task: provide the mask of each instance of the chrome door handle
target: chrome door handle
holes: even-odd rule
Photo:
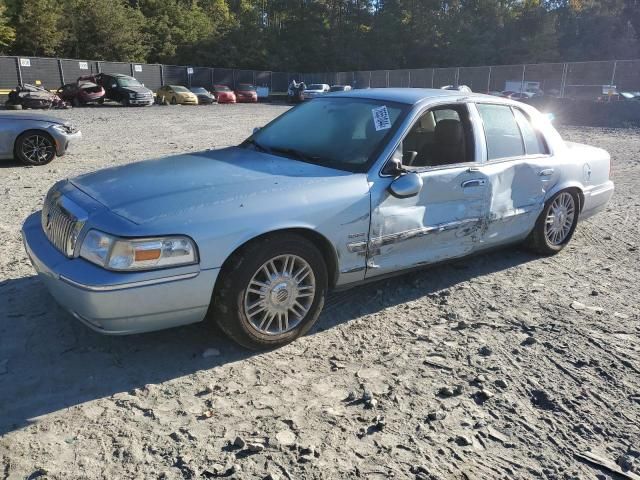
[[[486,180],[484,179],[471,179],[473,180],[469,180],[462,182],[461,186],[464,188],[480,186],[482,186],[486,185]]]
[[[550,176],[554,173],[554,169],[550,168],[551,169],[545,169],[539,172],[539,176]]]

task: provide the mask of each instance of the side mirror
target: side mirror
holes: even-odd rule
[[[408,172],[395,179],[388,187],[391,194],[398,198],[407,198],[415,196],[421,191],[423,184],[422,178],[417,174],[413,172]]]
[[[254,127],[252,133],[255,134],[259,131],[260,131],[261,127]]]

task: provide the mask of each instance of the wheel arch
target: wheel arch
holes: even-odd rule
[[[250,244],[265,238],[282,234],[290,233],[300,235],[315,245],[320,251],[326,264],[329,283],[329,288],[334,287],[337,282],[339,269],[338,264],[338,255],[333,245],[329,239],[315,230],[305,227],[289,227],[270,231],[255,236],[245,241],[233,250],[227,257],[223,263],[220,270],[221,274],[218,276],[214,290],[218,287],[224,272],[228,270],[230,262],[237,253],[244,249]]]
[[[576,182],[568,182],[557,185],[546,193],[545,198],[545,203],[549,201],[556,194],[561,191],[568,190],[574,191],[578,195],[579,203],[579,209],[581,213],[585,202],[585,197],[582,185]]]

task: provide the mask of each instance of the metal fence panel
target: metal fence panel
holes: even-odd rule
[[[389,80],[388,87],[404,88],[408,88],[410,85],[410,74],[409,70],[390,70],[388,77]]]
[[[213,81],[214,85],[225,85],[233,89],[234,74],[232,69],[220,68],[214,68],[213,75]]]
[[[444,86],[452,85],[456,85],[457,75],[457,68],[434,68],[433,83],[433,88],[440,88]]]
[[[17,61],[15,57],[0,57],[0,88],[5,89],[13,89],[18,85],[19,81],[18,74]]]
[[[212,69],[205,67],[193,67],[193,74],[189,77],[190,86],[197,87],[212,88]]]
[[[98,64],[99,71],[103,73],[117,74],[121,74],[131,76],[131,64],[123,62],[107,62],[99,61]]]
[[[379,70],[377,71],[370,71],[370,88],[384,88],[388,86],[388,70]]]
[[[432,88],[433,69],[410,69],[409,72],[409,87],[418,88]]]
[[[473,92],[486,93],[489,88],[490,67],[463,67],[459,69],[458,80],[458,85],[467,85]]]
[[[257,87],[267,87],[271,90],[271,72],[267,71],[256,71],[255,74],[255,83]]]
[[[629,91],[635,92],[640,91],[640,60],[630,60],[628,61],[617,61],[615,67],[615,75],[612,75],[613,79],[613,84],[616,85],[618,92]]]
[[[22,83],[37,84],[39,81],[43,87],[52,90],[56,90],[62,85],[62,81],[58,59],[48,58],[20,57],[20,68],[22,75]]]
[[[271,88],[273,92],[279,92],[277,93],[287,92],[289,83],[289,74],[285,72],[272,72],[271,77]]]
[[[522,85],[524,69],[524,65],[507,65],[503,66],[495,66],[491,67],[490,91],[520,91]]]
[[[148,88],[152,90],[158,90],[162,85],[161,65],[156,64],[133,64],[134,77]]]
[[[352,73],[354,73],[354,77],[353,88],[362,89],[371,88],[371,78],[372,72],[368,71],[357,71]]]
[[[235,70],[234,80],[235,78],[234,87],[240,84],[249,84],[253,85],[255,80],[254,75],[255,72],[252,70]]]
[[[64,84],[76,82],[79,77],[83,76],[92,75],[97,73],[97,65],[95,61],[65,59],[61,60]]]
[[[593,99],[603,94],[603,86],[609,86],[614,79],[614,68],[615,62],[611,61],[603,61],[599,62],[576,62],[567,64],[566,75],[564,90],[564,96],[572,98],[578,98]]]
[[[537,83],[539,88],[545,95],[560,96],[562,89],[562,83],[564,68],[564,64],[558,63],[550,63],[546,64],[535,64],[525,65],[524,81],[528,83]],[[525,91],[531,91],[532,86],[525,85]]]
[[[354,76],[353,72],[337,72],[336,75],[334,84],[339,85],[349,85],[353,86],[354,80]]]
[[[164,85],[181,85],[186,86],[188,83],[187,73],[187,69],[185,66],[167,65],[163,65],[163,69]]]

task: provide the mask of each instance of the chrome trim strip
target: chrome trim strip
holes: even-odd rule
[[[114,291],[166,283],[194,278],[198,276],[199,272],[190,273],[161,278],[114,285],[86,285],[72,280],[62,275],[59,275],[60,280],[70,285],[84,290],[101,292],[106,291]]]

